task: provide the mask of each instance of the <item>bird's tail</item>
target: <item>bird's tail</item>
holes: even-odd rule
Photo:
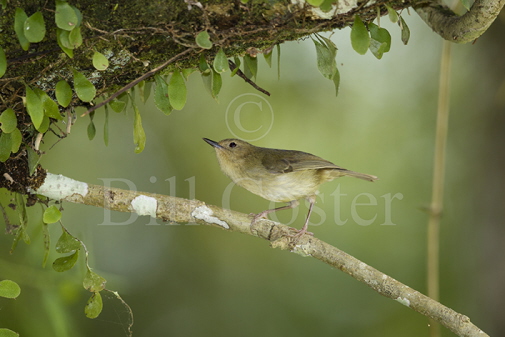
[[[373,175],[365,174],[348,170],[342,170],[343,175],[345,175],[358,178],[361,179],[373,182],[373,181],[378,180],[378,177]]]

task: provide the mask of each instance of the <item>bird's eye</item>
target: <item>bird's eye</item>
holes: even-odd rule
[[[230,148],[232,148],[236,147],[237,144],[235,142],[231,142],[229,145]]]

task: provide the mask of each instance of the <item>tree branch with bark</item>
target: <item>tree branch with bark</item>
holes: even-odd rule
[[[396,301],[440,323],[459,336],[470,337],[484,337],[488,335],[472,323],[468,317],[449,308],[370,266],[356,258],[333,246],[315,237],[304,235],[298,240],[292,240],[290,227],[270,220],[259,220],[251,227],[251,217],[245,214],[207,204],[203,201],[186,199],[158,194],[112,188],[80,182],[64,176],[48,173],[41,187],[32,192],[54,199],[98,207],[121,212],[133,212],[139,215],[146,215],[169,222],[184,223],[195,223],[219,228],[232,232],[237,232],[260,238],[270,242],[271,247],[289,251],[305,257],[311,257],[340,270],[368,286],[380,294]]]

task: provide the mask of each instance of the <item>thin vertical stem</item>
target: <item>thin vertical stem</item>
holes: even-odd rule
[[[439,95],[437,113],[436,133],[433,174],[432,198],[427,229],[427,292],[429,297],[438,301],[439,297],[439,244],[440,218],[443,207],[444,179],[446,148],[448,127],[449,111],[449,99],[451,52],[451,42],[444,41],[441,58],[441,63],[439,83]],[[430,337],[436,337],[440,336],[440,325],[432,320],[430,323]]]

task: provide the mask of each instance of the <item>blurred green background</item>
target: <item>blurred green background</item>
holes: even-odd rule
[[[269,202],[238,187],[230,190],[230,180],[221,173],[213,150],[201,137],[219,140],[237,136],[260,146],[302,150],[320,156],[346,168],[379,176],[380,180],[374,184],[346,177],[323,185],[312,222],[322,225],[309,227],[315,235],[421,292],[425,292],[426,229],[427,215],[423,210],[430,200],[441,40],[414,14],[405,18],[411,29],[411,40],[406,47],[401,43],[398,27],[385,18],[380,21],[393,37],[392,50],[379,61],[369,53],[362,57],[351,49],[348,28],[330,36],[339,49],[337,59],[341,77],[340,95],[335,99],[333,83],[323,78],[317,70],[314,44],[309,40],[282,44],[281,77],[260,58],[257,84],[271,92],[271,98],[259,93],[241,79],[225,73],[223,87],[218,103],[207,93],[197,72],[188,81],[189,98],[185,108],[167,117],[157,110],[151,98],[147,104],[138,103],[147,137],[146,150],[134,155],[132,109],[120,114],[110,111],[110,144],[103,145],[103,109],[96,112],[97,137],[89,142],[86,131],[89,119],[78,117],[70,135],[50,149],[58,138],[49,135],[44,141],[42,165],[50,172],[97,185],[113,179],[112,186],[198,199],[246,213],[261,211],[271,206]],[[313,259],[269,248],[267,241],[203,226],[167,224],[141,216],[129,225],[130,214],[109,213],[100,208],[64,203],[63,222],[72,234],[83,240],[89,249],[91,267],[108,280],[107,289],[117,290],[134,311],[133,336],[428,336],[427,318],[378,294],[343,273]],[[441,235],[441,303],[469,316],[475,324],[494,337],[505,334],[502,314],[504,307],[504,168],[505,44],[503,39],[504,15],[473,45],[453,45],[451,111],[447,158],[445,201]],[[60,274],[49,266],[57,256],[53,247],[61,231],[58,224],[50,225],[52,250],[47,268],[42,269],[43,245],[39,220],[40,206],[31,210],[30,246],[21,243],[10,257],[11,235],[0,236],[0,279],[14,279],[23,289],[17,300],[0,299],[0,325],[18,332],[23,336],[126,336],[129,315],[118,301],[104,294],[104,312],[95,320],[86,319],[82,310],[90,294],[81,287],[85,271],[82,259],[73,270]],[[298,210],[276,213],[278,220],[301,228],[308,207],[302,203]],[[402,197],[393,200],[390,208],[385,201],[394,195]],[[376,205],[352,205],[375,201]],[[443,336],[454,335],[443,328]]]

